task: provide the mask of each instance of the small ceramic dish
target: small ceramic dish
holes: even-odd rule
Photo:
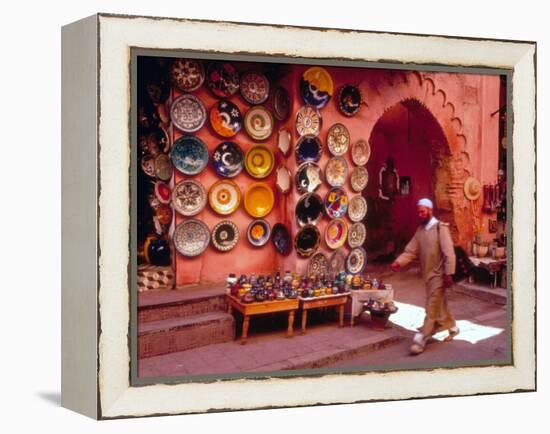
[[[249,241],[252,245],[256,247],[260,247],[266,244],[269,240],[271,233],[271,229],[269,223],[265,220],[262,219],[252,220],[247,229],[247,236]]]

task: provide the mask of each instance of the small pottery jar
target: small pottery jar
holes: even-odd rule
[[[478,245],[477,250],[477,256],[481,258],[485,257],[487,255],[488,251],[488,246],[480,245]]]

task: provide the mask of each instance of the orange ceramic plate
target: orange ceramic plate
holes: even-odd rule
[[[267,216],[271,211],[274,205],[274,194],[270,186],[263,182],[258,182],[251,185],[246,192],[244,198],[244,205],[245,209],[252,217],[261,218]]]

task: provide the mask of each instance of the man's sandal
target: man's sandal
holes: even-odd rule
[[[454,326],[448,329],[448,336],[444,338],[444,341],[447,342],[453,340],[454,337],[459,334],[460,331],[458,327],[456,326]]]

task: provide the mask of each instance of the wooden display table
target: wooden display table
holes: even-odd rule
[[[288,312],[288,322],[287,337],[291,337],[293,334],[294,311],[299,308],[299,299],[293,299],[277,300],[261,302],[243,303],[238,299],[230,295],[226,295],[228,307],[228,313],[232,314],[233,309],[235,309],[241,313],[244,318],[241,337],[241,344],[245,344],[247,337],[250,319],[251,316],[265,314],[280,312]]]
[[[306,329],[308,310],[327,307],[337,307],[339,312],[339,326],[343,328],[344,322],[344,307],[348,299],[349,292],[345,293],[330,295],[316,297],[306,298],[299,297],[300,302],[300,306],[302,310],[302,316],[301,333],[305,335]]]
[[[495,259],[490,257],[479,258],[479,257],[470,256],[469,259],[475,267],[486,270],[490,275],[492,277],[492,281],[490,285],[491,288],[495,288],[498,286],[505,288],[506,286],[506,270],[507,262],[506,258],[499,259]],[[473,276],[470,276],[469,279],[470,283],[473,283]]]

